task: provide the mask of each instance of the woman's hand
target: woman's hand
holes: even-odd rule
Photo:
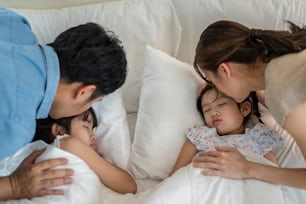
[[[204,170],[203,169],[202,174],[208,176],[219,176],[228,178],[237,179],[249,178],[250,176],[248,175],[250,167],[251,162],[247,161],[241,153],[237,149],[228,147],[216,147],[217,151],[203,152],[199,153],[192,159],[193,167],[200,168],[208,168]]]
[[[34,152],[24,160],[15,172],[11,175],[9,177],[12,195],[10,196],[14,199],[25,198],[30,198],[47,195],[60,195],[64,193],[62,190],[48,189],[51,187],[53,187],[66,184],[70,184],[72,181],[71,175],[73,174],[73,170],[69,169],[51,169],[54,167],[61,165],[67,164],[68,160],[64,158],[60,158],[42,161],[38,163],[34,164],[35,159],[45,150],[39,150]]]

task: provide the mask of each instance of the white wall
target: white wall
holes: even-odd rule
[[[60,8],[70,6],[76,6],[86,4],[99,2],[116,1],[121,1],[119,0],[0,0],[0,7],[20,8],[28,8],[39,9],[56,8]]]

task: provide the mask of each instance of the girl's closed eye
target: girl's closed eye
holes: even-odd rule
[[[203,112],[204,110],[204,113],[207,113],[212,109],[208,108],[204,108]]]
[[[219,105],[217,106],[222,106],[226,105],[226,102],[222,102],[217,104]]]
[[[84,128],[88,130],[89,129],[90,129],[92,128],[87,125],[83,125]]]

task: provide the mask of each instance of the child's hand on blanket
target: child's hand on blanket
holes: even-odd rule
[[[68,160],[64,158],[60,158],[47,160],[34,164],[35,159],[44,152],[44,149],[35,151],[29,156],[25,159],[12,175],[9,176],[9,179],[11,187],[11,195],[13,199],[20,198],[29,198],[42,196],[47,195],[60,195],[64,193],[62,190],[50,189],[49,188],[61,185],[69,184],[73,181],[70,176],[74,173],[72,169],[50,169],[60,165],[68,164]]]

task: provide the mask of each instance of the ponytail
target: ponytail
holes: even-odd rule
[[[195,69],[201,77],[201,71],[206,70],[216,72],[221,63],[232,61],[232,62],[250,64],[255,62],[259,57],[263,62],[267,63],[271,60],[282,55],[301,51],[306,48],[306,27],[301,28],[291,22],[287,21],[289,25],[289,31],[264,30],[262,29],[251,29],[239,23],[231,21],[217,21],[206,28],[201,35],[198,43],[196,49],[194,64]]]
[[[258,56],[260,57],[263,62],[267,63],[274,58],[286,54],[290,53],[299,52],[306,48],[306,31],[305,27],[301,28],[291,22],[287,21],[289,24],[290,31],[280,31],[270,30],[254,29],[250,29],[246,41],[247,45],[251,48],[255,48],[258,52]]]

